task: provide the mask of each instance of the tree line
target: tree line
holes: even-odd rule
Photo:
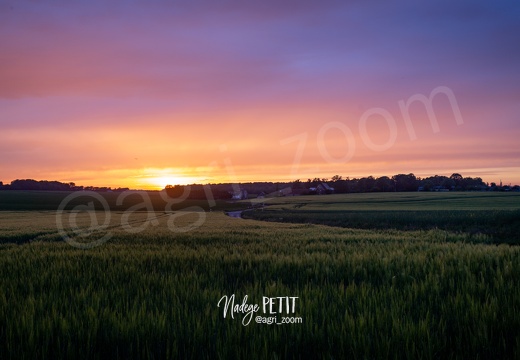
[[[377,192],[430,191],[439,191],[443,190],[454,191],[471,191],[488,190],[497,185],[493,183],[491,185],[484,183],[480,177],[464,177],[456,172],[449,177],[436,175],[424,178],[417,177],[412,173],[407,174],[398,174],[390,177],[384,176],[376,178],[372,176],[351,179],[336,175],[329,179],[322,179],[316,178],[312,180],[308,179],[306,184],[297,181],[299,186],[309,186],[307,185],[317,186],[321,181],[333,186],[336,193],[363,192]]]
[[[245,190],[250,194],[274,194],[290,187],[293,194],[313,194],[320,185],[327,184],[334,193],[390,192],[423,191],[520,191],[519,185],[512,186],[493,183],[484,183],[480,177],[464,177],[457,172],[448,177],[436,175],[424,178],[417,177],[412,173],[408,174],[399,174],[391,176],[351,178],[338,175],[328,178],[319,178],[309,179],[305,181],[297,180],[290,182],[255,182],[235,184],[228,183],[224,184],[212,184],[204,185],[194,184],[190,185],[190,198],[205,198],[209,188],[215,198],[230,198],[237,188]],[[64,191],[75,191],[88,190],[101,192],[108,191],[123,191],[130,189],[122,188],[79,186],[72,182],[67,183],[56,181],[38,181],[31,179],[18,179],[4,185],[0,180],[0,190]],[[176,185],[167,185],[166,190],[174,196],[183,196],[186,186]]]
[[[63,183],[65,182],[43,180],[39,181],[31,179],[17,179],[8,184],[4,185],[2,181],[0,181],[0,190],[18,190],[41,191],[75,191],[88,190],[101,192],[108,191],[120,191],[129,190],[129,188],[119,188],[113,189],[109,187],[78,186],[73,182]]]

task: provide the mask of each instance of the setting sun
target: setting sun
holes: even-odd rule
[[[179,184],[184,185],[185,183],[184,179],[175,176],[163,176],[159,177],[151,178],[149,180],[150,184],[158,188],[159,189],[163,189],[168,185],[177,185]]]
[[[144,174],[139,177],[140,188],[144,188],[156,190],[160,190],[164,189],[168,185],[186,185],[195,183],[201,180],[201,179],[190,175],[183,172],[182,169],[167,168],[163,169],[153,168],[149,168],[144,170]]]

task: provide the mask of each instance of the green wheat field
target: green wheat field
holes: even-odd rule
[[[0,359],[473,359],[519,359],[520,351],[520,193],[420,193],[356,194],[276,198],[253,202],[217,203],[211,212],[182,212],[181,208],[168,212],[154,199],[154,213],[111,208],[109,225],[100,232],[78,235],[74,226],[64,229],[68,237],[78,237],[78,242],[88,243],[109,232],[111,236],[104,244],[88,249],[77,248],[64,241],[56,223],[57,213],[51,209],[67,194],[26,193],[1,195],[0,231]],[[302,321],[282,325],[251,322],[244,327],[242,313],[224,317],[221,297],[234,294],[239,305],[247,294],[249,303],[259,303],[262,317],[262,297],[298,297],[295,312],[289,315]],[[66,220],[74,219],[77,228],[88,227],[93,220],[91,214],[66,209],[61,216]],[[227,217],[223,210],[251,208],[243,212],[244,219]],[[95,217],[100,224],[107,215],[99,210]],[[16,196],[27,202],[16,206]]]

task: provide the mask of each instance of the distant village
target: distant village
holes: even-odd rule
[[[456,172],[448,177],[439,175],[423,178],[417,177],[412,173],[391,176],[352,178],[336,175],[331,178],[315,178],[304,181],[298,180],[291,182],[262,182],[213,184],[171,185],[166,186],[165,190],[172,196],[181,196],[185,191],[186,186],[190,187],[188,199],[206,199],[209,190],[214,199],[241,200],[251,198],[308,195],[318,195],[352,193],[379,192],[401,192],[422,191],[426,192],[469,191],[501,191],[506,192],[513,191],[520,192],[520,185],[505,185],[501,183],[484,183],[481,178],[464,177]],[[0,181],[0,191],[18,190],[41,191],[77,191],[120,192],[129,190],[129,188],[120,188],[79,186],[72,182],[66,183],[55,181],[38,181],[30,179],[16,180],[7,185]]]

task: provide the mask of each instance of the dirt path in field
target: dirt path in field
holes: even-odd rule
[[[237,218],[242,218],[241,215],[244,210],[239,210],[241,211],[232,211],[226,212],[226,215],[230,217]]]
[[[260,208],[256,206],[252,206],[241,210],[231,211],[224,211],[225,214],[230,217],[243,219],[242,216],[243,211],[258,209]],[[265,208],[270,205],[264,205],[263,208]]]

